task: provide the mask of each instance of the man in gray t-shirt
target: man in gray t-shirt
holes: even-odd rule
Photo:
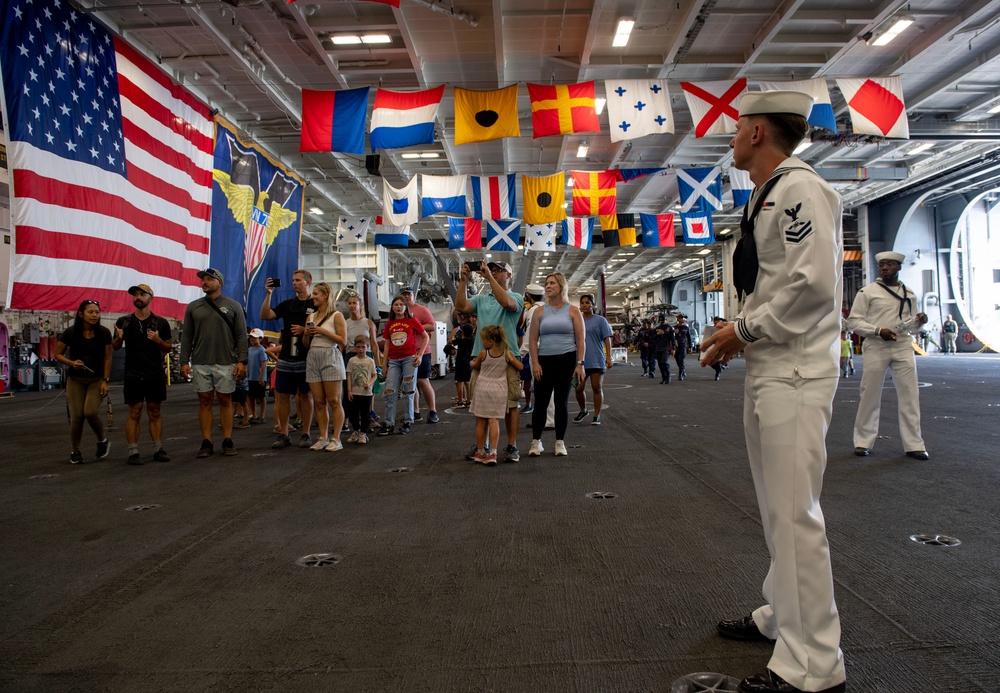
[[[203,440],[197,456],[203,458],[211,456],[214,451],[212,440],[212,409],[213,395],[219,401],[221,427],[223,432],[222,450],[225,456],[235,456],[237,452],[232,441],[233,417],[232,396],[236,382],[245,375],[248,356],[248,342],[245,315],[241,304],[221,294],[223,275],[217,270],[210,268],[198,273],[205,296],[190,303],[185,310],[180,357],[182,378],[191,378],[199,398],[199,421]]]

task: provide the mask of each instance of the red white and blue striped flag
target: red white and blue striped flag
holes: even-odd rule
[[[595,217],[568,217],[563,223],[562,243],[571,246],[585,250],[590,251],[592,246],[593,231],[595,222]]]
[[[373,150],[400,148],[415,145],[434,143],[434,124],[445,86],[440,86],[435,88],[414,92],[401,92],[384,89],[378,89],[375,97],[370,128],[370,145]]]
[[[473,195],[473,217],[477,219],[490,220],[499,220],[517,218],[517,212],[515,178],[515,174],[508,174],[501,176],[494,176],[488,177],[470,176]]]
[[[105,312],[131,312],[134,308],[125,289],[139,283],[148,283],[156,294],[155,312],[166,317],[182,318],[187,303],[202,295],[197,272],[208,265],[212,193],[213,123],[210,110],[101,24],[65,3],[29,3],[1,0],[4,20],[0,44],[8,129],[13,247],[12,273],[7,305],[12,308],[43,310],[75,310],[83,299],[97,300]]]

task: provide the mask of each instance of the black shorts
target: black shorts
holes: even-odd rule
[[[595,368],[585,368],[585,376],[589,378],[592,374],[602,374],[602,375],[606,373],[606,367],[597,367]]]
[[[249,384],[249,390],[248,390],[250,399],[257,400],[262,400],[266,397],[265,385],[257,381],[251,381]]]
[[[417,371],[417,376],[418,380],[423,379],[429,379],[431,370],[431,354],[426,352],[423,356]]]
[[[530,354],[525,354],[521,359],[523,367],[519,373],[519,378],[521,382],[529,382],[533,380],[530,362]]]
[[[132,376],[125,376],[123,382],[124,403],[130,406],[144,402],[159,403],[166,399],[166,378],[155,376],[148,377]]]
[[[248,389],[237,385],[232,394],[232,402],[235,404],[242,404],[247,401],[248,393]]]

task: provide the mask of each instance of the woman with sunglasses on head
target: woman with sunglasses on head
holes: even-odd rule
[[[532,441],[528,456],[539,456],[544,450],[540,439],[545,426],[549,401],[554,398],[555,445],[553,454],[565,457],[568,453],[564,440],[568,419],[568,399],[574,376],[578,382],[585,380],[584,366],[586,349],[584,320],[580,309],[568,303],[568,284],[564,275],[558,272],[547,275],[544,284],[545,306],[533,316],[529,330],[529,354],[535,390],[535,405],[532,417]]]
[[[88,423],[97,436],[96,459],[108,457],[110,446],[99,411],[101,400],[108,395],[108,383],[110,378],[112,358],[112,336],[109,330],[100,324],[100,307],[97,301],[85,300],[79,305],[74,323],[59,338],[56,350],[55,359],[69,368],[66,391],[70,414],[70,429],[72,452],[69,460],[73,464],[83,464],[84,459],[80,450],[84,421]]]

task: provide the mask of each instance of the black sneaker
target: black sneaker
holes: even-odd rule
[[[422,420],[423,418],[422,414],[418,411],[419,412],[415,412],[413,418],[414,422]]]
[[[225,438],[222,443],[223,456],[236,456],[238,453],[231,438]]]
[[[170,462],[170,457],[162,448],[154,452],[153,456],[153,460],[157,462]]]
[[[589,410],[583,409],[574,417],[573,421],[577,423],[581,422],[587,418],[590,414]]]
[[[129,455],[127,460],[127,464],[136,466],[140,466],[144,464],[139,453],[137,452]]]
[[[476,462],[476,455],[478,451],[478,446],[474,443],[469,450],[464,456],[466,460]]]
[[[110,442],[106,437],[103,441],[98,441],[96,449],[96,455],[95,455],[97,459],[102,459],[106,458],[109,454],[110,450]]]
[[[81,452],[75,451],[76,452],[71,452],[70,459],[70,464],[84,464],[84,459]]]
[[[197,458],[206,458],[211,456],[214,452],[214,446],[210,440],[204,439],[197,454]]]
[[[279,434],[276,440],[272,445],[272,449],[282,449],[292,445],[289,435],[285,435]]]
[[[507,463],[514,463],[519,462],[520,458],[519,451],[518,447],[510,444],[508,444],[505,449],[505,453],[503,461]]]
[[[394,426],[389,424],[383,423],[377,432],[377,436],[382,437],[389,436],[393,434],[394,430]]]
[[[430,411],[427,418],[427,423],[432,424],[439,422],[439,416],[436,411]]]
[[[406,435],[410,433],[410,424],[404,422],[401,426],[398,432],[402,435]]]

